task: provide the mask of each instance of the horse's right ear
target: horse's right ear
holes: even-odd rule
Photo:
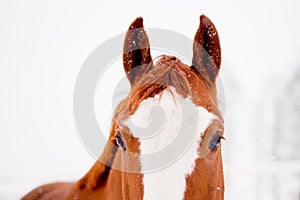
[[[152,60],[150,52],[150,45],[148,37],[144,29],[143,24],[143,20],[140,16],[131,24],[126,34],[123,50],[123,63],[124,69],[128,79],[132,85],[151,69],[152,65]]]
[[[200,24],[194,39],[193,49],[193,53],[192,68],[196,69],[203,78],[209,83],[214,83],[219,71],[221,62],[221,51],[218,33],[214,25],[209,18],[204,15],[200,15]]]

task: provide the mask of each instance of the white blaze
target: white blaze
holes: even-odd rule
[[[186,177],[193,172],[195,160],[198,158],[198,151],[201,135],[206,129],[215,116],[202,107],[197,107],[190,98],[184,98],[177,93],[175,89],[171,87],[172,94],[167,90],[164,91],[161,97],[157,95],[152,98],[149,98],[140,103],[139,107],[136,111],[125,123],[130,128],[131,132],[135,137],[139,138],[140,144],[142,172],[144,172],[143,182],[144,186],[144,199],[147,200],[160,199],[169,200],[183,199],[186,185]],[[194,139],[190,141],[186,151],[182,153],[181,157],[172,164],[164,168],[154,172],[145,172],[149,168],[150,162],[143,159],[143,154],[147,154],[157,152],[165,148],[175,139],[178,134],[193,135]],[[183,118],[182,112],[195,113],[195,110],[198,116],[190,116]],[[191,124],[196,124],[196,127],[190,128]],[[159,162],[159,159],[154,162]]]

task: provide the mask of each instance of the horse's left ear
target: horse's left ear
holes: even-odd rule
[[[138,79],[140,79],[142,75],[146,73],[151,69],[152,65],[152,60],[150,52],[150,45],[148,37],[144,29],[143,24],[143,20],[140,16],[131,24],[126,34],[123,50],[123,61],[124,69],[129,80],[132,86]]]
[[[200,15],[200,25],[195,36],[194,40],[193,49],[193,53],[192,68],[196,69],[204,79],[210,83],[214,83],[219,71],[221,62],[221,51],[218,33],[214,25],[209,18],[204,15]]]

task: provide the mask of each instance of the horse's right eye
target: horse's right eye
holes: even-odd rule
[[[116,139],[117,146],[118,145],[122,150],[126,150],[126,148],[125,143],[124,143],[122,138],[120,134],[121,133],[117,133],[116,137],[115,135]]]

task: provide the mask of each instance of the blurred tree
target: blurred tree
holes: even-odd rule
[[[286,82],[281,88],[278,88],[277,95],[273,108],[275,116],[274,119],[272,132],[274,137],[272,139],[273,144],[272,148],[274,160],[278,161],[282,161],[289,162],[291,165],[297,161],[300,161],[300,147],[299,149],[300,141],[299,133],[300,127],[300,68],[298,68]],[[273,187],[277,194],[276,199],[299,199],[300,189],[300,174],[282,173],[277,173],[273,178]]]

